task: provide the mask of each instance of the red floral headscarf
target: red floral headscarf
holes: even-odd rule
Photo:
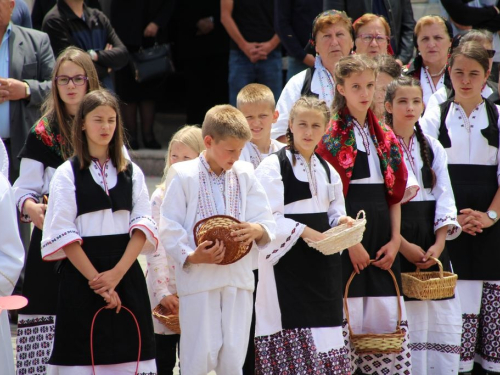
[[[387,200],[389,205],[399,203],[403,197],[405,191],[408,174],[405,164],[402,159],[402,153],[399,143],[392,130],[384,124],[378,121],[373,112],[369,109],[367,113],[367,119],[370,134],[375,146],[378,155],[386,189]],[[357,148],[353,122],[354,118],[350,114],[346,106],[340,113],[333,116],[330,125],[318,146],[316,152],[335,167],[342,179],[344,196],[346,196],[348,191],[357,153]]]

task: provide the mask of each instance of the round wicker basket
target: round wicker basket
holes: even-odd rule
[[[204,219],[195,224],[193,231],[195,239],[196,246],[205,241],[213,241],[218,240],[223,242],[225,247],[225,252],[223,260],[218,265],[227,265],[236,262],[250,252],[252,244],[246,245],[242,242],[237,241],[235,237],[231,236],[231,231],[230,226],[234,224],[238,224],[241,222],[231,216],[221,215],[216,215]]]
[[[180,334],[181,332],[180,327],[179,316],[170,313],[170,311],[166,309],[163,305],[159,304],[152,311],[153,316],[169,329],[175,333]]]
[[[319,251],[325,255],[331,255],[337,253],[361,242],[365,230],[366,222],[365,211],[361,210],[357,214],[355,222],[352,226],[346,224],[342,224],[332,228],[322,233],[328,237],[320,241],[314,242],[308,239],[304,241],[311,247]]]
[[[348,304],[348,291],[351,283],[356,273],[353,271],[346,285],[344,296],[344,306],[347,323],[351,342],[354,347],[357,354],[380,354],[401,353],[405,332],[400,328],[402,311],[400,293],[396,279],[391,269],[388,270],[394,282],[398,303],[398,317],[396,329],[394,332],[377,334],[374,333],[358,334],[353,333],[350,323]]]
[[[443,267],[441,262],[437,258],[431,257],[438,265],[440,271],[421,272],[418,267],[415,272],[401,273],[403,294],[408,297],[423,300],[434,300],[452,297],[455,292],[455,287],[459,276],[450,272],[443,271]]]

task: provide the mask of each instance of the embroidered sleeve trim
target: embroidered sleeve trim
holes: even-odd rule
[[[142,230],[148,238],[148,232],[150,236],[151,237],[155,240],[156,244],[155,245],[155,250],[158,246],[159,242],[158,238],[154,235],[153,231],[150,230],[147,225],[141,224],[138,223],[130,227],[129,234],[132,235],[133,230],[136,229]]]
[[[31,219],[30,216],[24,213],[24,206],[27,199],[33,199],[37,204],[39,201],[39,196],[33,193],[28,193],[20,197],[17,203],[17,207],[20,213],[20,218],[22,222],[27,223],[31,223]]]
[[[297,222],[292,230],[290,234],[286,239],[279,247],[279,248],[274,249],[271,253],[266,256],[266,260],[267,260],[272,256],[285,247],[291,240],[297,229],[300,224],[301,223]]]
[[[64,247],[76,242],[79,242],[81,246],[83,244],[83,240],[80,238],[81,239],[76,239],[69,242],[60,247],[54,251],[42,257],[43,261],[56,261],[61,260],[66,258],[66,256],[63,250],[62,250]],[[65,255],[63,256],[57,257],[53,257],[54,254],[58,254],[59,252],[63,252],[61,253]]]

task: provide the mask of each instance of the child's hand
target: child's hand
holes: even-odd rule
[[[459,214],[457,218],[458,221],[461,226],[463,231],[475,237],[477,233],[482,233],[483,224],[481,220],[481,213],[477,211],[470,209],[462,209]]]
[[[116,291],[108,292],[107,291],[102,293],[97,293],[102,296],[106,304],[107,304],[105,308],[108,309],[115,309],[116,307],[116,314],[117,312],[118,314],[121,309],[121,300],[118,295]]]
[[[187,258],[187,262],[194,264],[199,264],[203,263],[208,264],[218,264],[223,260],[225,252],[225,247],[222,241],[216,240],[214,245],[212,246],[213,241],[205,241],[198,246],[193,253],[190,254]]]
[[[444,245],[438,244],[434,244],[429,248],[421,262],[417,263],[416,264],[417,267],[421,269],[427,269],[435,264],[437,263],[432,259],[429,257],[439,258],[439,257],[444,249]]]
[[[387,270],[391,268],[399,249],[401,242],[400,237],[399,236],[397,240],[393,239],[383,246],[380,249],[376,254],[376,261],[372,264],[384,270]]]
[[[364,269],[370,265],[370,256],[361,243],[353,246],[348,249],[350,258],[353,265],[354,270],[358,275]]]
[[[161,305],[165,307],[168,311],[175,315],[178,315],[179,311],[179,298],[175,295],[170,295],[162,298],[160,302]]]
[[[301,238],[310,240],[314,242],[317,242],[322,240],[326,238],[326,236],[322,233],[315,230],[311,228],[306,226],[303,231],[301,235]]]
[[[111,292],[113,291],[121,280],[123,275],[114,268],[113,269],[100,273],[93,278],[89,283],[90,288],[94,290],[96,294],[100,294],[106,291]]]
[[[30,218],[33,223],[38,229],[42,230],[45,217],[45,213],[47,209],[47,204],[39,203],[34,202],[32,199],[27,199],[24,204],[24,209]]]
[[[410,262],[414,264],[419,268],[418,264],[421,264],[424,260],[425,255],[425,251],[419,246],[415,244],[411,243],[408,243],[405,253],[403,253],[404,257]]]
[[[354,225],[355,221],[356,220],[348,216],[341,216],[338,221],[338,223],[339,225],[346,224],[350,227],[352,227]]]
[[[233,237],[238,237],[234,240],[245,243],[245,245],[250,245],[253,241],[257,242],[261,240],[264,234],[264,230],[262,226],[254,223],[243,222],[238,224],[232,224],[229,228],[232,230],[231,235]]]

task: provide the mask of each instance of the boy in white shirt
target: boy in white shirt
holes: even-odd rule
[[[228,265],[218,265],[223,259],[225,248],[224,243],[217,241],[213,243],[206,241],[196,247],[192,229],[198,221],[214,215],[229,215],[242,222],[232,227],[234,236],[248,244],[254,241],[260,248],[274,238],[275,224],[265,191],[254,175],[253,168],[249,163],[238,161],[241,151],[252,135],[242,113],[230,105],[213,106],[207,113],[201,130],[206,149],[198,159],[172,165],[167,178],[168,186],[160,212],[160,237],[166,252],[175,260],[181,331],[180,350],[180,360],[182,373],[191,375],[206,374],[214,369],[219,374],[241,374],[247,347],[250,328],[254,282],[251,257],[247,255],[236,262]]]

